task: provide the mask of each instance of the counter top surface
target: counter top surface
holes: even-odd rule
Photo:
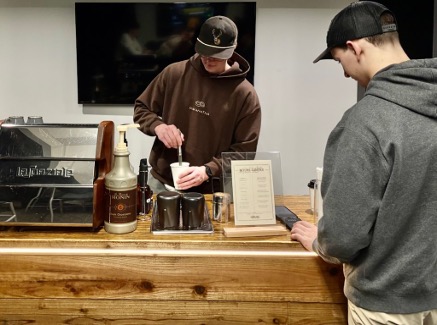
[[[10,247],[19,248],[83,248],[106,249],[175,249],[182,250],[186,249],[217,250],[246,250],[269,251],[273,249],[277,251],[297,251],[305,251],[299,243],[291,240],[289,231],[284,235],[228,238],[223,235],[223,227],[234,227],[232,210],[231,215],[231,221],[227,223],[219,223],[213,220],[214,233],[210,234],[154,234],[150,232],[150,221],[138,221],[137,229],[133,232],[128,234],[108,234],[102,227],[96,231],[87,228],[49,227],[2,227],[0,234],[0,248],[6,248]],[[295,213],[303,220],[313,222],[313,216],[310,211],[309,196],[285,196],[281,198],[281,202]],[[208,207],[211,213],[211,196],[207,194],[206,199]],[[202,245],[198,246],[200,241]]]

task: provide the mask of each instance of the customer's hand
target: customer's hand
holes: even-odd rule
[[[182,143],[184,140],[184,136],[180,130],[174,125],[161,124],[157,126],[156,127],[154,131],[160,141],[168,148],[177,148],[182,145]]]
[[[206,173],[206,169],[205,166],[191,166],[193,167],[189,167],[185,170],[179,175],[179,179],[174,181],[177,183],[177,187],[181,190],[185,190],[202,184],[204,181],[208,180],[208,177]]]
[[[317,226],[311,223],[304,221],[299,221],[294,224],[292,229],[291,232],[291,239],[298,241],[303,245],[303,247],[309,251],[313,251],[312,246],[313,241],[317,238],[317,230],[318,232]]]

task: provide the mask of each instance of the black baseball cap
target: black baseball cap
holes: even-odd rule
[[[360,1],[358,2],[353,2],[337,14],[331,21],[326,37],[327,47],[313,62],[314,63],[324,59],[332,59],[331,49],[337,46],[345,45],[348,40],[358,39],[395,31],[397,30],[396,18],[393,24],[382,25],[380,19],[381,15],[386,12],[388,12],[395,17],[393,13],[386,7],[382,4],[370,1]]]
[[[221,59],[227,59],[231,57],[237,45],[238,30],[236,25],[230,18],[223,16],[214,16],[207,19],[203,24],[200,30],[195,46],[195,50],[199,55]]]

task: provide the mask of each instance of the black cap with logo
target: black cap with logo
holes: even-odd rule
[[[393,24],[382,25],[380,19],[381,15],[386,12],[388,12],[394,16],[392,12],[382,4],[370,1],[360,1],[352,3],[341,11],[333,18],[329,27],[326,39],[327,47],[313,62],[314,63],[324,59],[332,59],[331,50],[333,47],[345,45],[348,40],[353,40],[381,34],[388,32],[392,32],[397,30],[396,20]]]
[[[237,27],[232,20],[224,16],[215,16],[206,20],[201,27],[195,46],[195,51],[202,56],[211,57],[221,59],[227,59],[231,57],[236,47],[237,43],[238,32]]]

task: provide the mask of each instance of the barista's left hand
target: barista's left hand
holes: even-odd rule
[[[183,172],[179,175],[179,179],[176,181],[180,190],[186,190],[192,187],[194,187],[200,185],[205,181],[208,180],[208,175],[207,177],[205,166],[193,166],[188,168]]]

